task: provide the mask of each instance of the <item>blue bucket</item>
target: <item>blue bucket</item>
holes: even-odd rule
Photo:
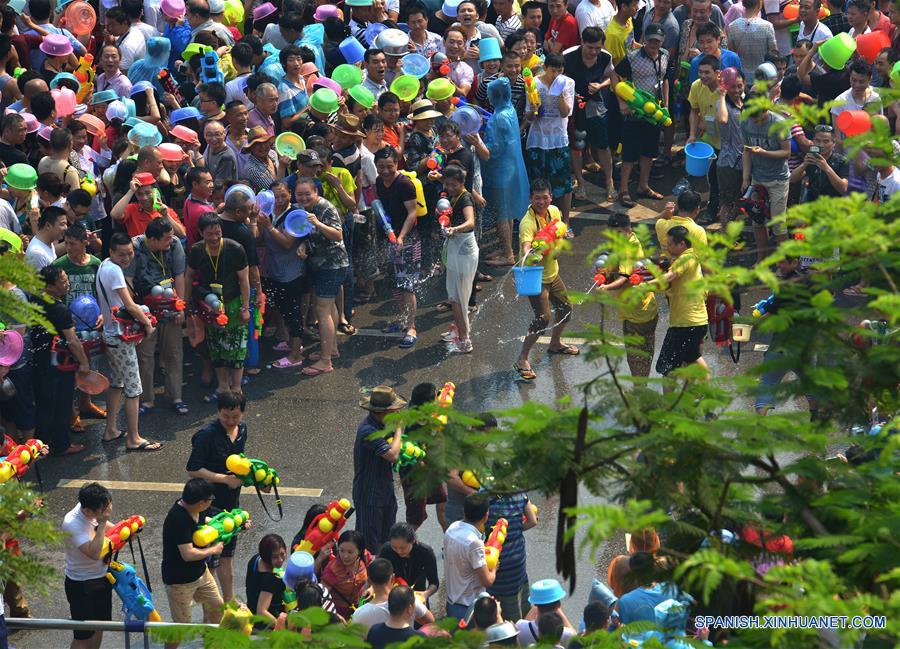
[[[543,266],[515,266],[513,269],[517,293],[521,296],[535,296],[540,294],[542,290],[542,282]]]
[[[693,142],[685,146],[686,166],[686,171],[690,176],[703,177],[707,175],[710,164],[715,158],[715,153],[712,146],[704,142]]]
[[[342,41],[339,45],[340,52],[348,63],[352,64],[356,64],[363,61],[366,50],[358,40],[354,36],[349,36]]]
[[[284,229],[287,233],[296,238],[301,238],[307,236],[314,230],[314,226],[308,221],[308,213],[302,209],[295,209],[286,215],[284,222]]]

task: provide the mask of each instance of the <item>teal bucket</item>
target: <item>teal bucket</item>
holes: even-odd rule
[[[712,146],[704,142],[693,142],[685,146],[686,168],[687,175],[698,177],[706,177],[710,164],[715,158],[715,152]]]
[[[513,269],[516,288],[518,295],[523,296],[535,296],[540,294],[542,290],[542,282],[543,266],[515,266]]]

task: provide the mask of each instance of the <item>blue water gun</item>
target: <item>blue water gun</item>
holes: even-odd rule
[[[202,55],[201,62],[201,68],[200,72],[201,78],[204,83],[220,83],[224,85],[224,75],[218,66],[219,62],[219,57],[215,50],[210,50]]]
[[[134,567],[129,564],[111,561],[106,576],[107,580],[111,583],[123,603],[122,610],[126,620],[134,619],[142,621],[161,621],[161,617],[155,608],[149,589],[141,578],[136,573]]]
[[[756,303],[753,308],[752,315],[757,318],[767,314],[774,303],[775,295],[771,294],[770,296]]]

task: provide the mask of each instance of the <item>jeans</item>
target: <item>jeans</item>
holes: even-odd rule
[[[452,617],[458,620],[462,620],[464,618],[468,608],[466,605],[447,602],[446,607],[446,612],[448,617]]]

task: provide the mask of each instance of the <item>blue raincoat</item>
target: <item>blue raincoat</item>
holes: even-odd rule
[[[146,41],[147,56],[134,62],[129,69],[127,75],[132,84],[142,81],[147,81],[153,84],[159,97],[162,91],[162,87],[158,80],[159,72],[168,65],[171,48],[171,43],[169,39],[164,37],[152,37]]]
[[[488,83],[487,94],[494,111],[486,126],[483,139],[491,154],[489,160],[481,162],[483,185],[483,195],[488,205],[497,206],[498,218],[506,220],[513,219],[520,220],[528,209],[529,201],[528,178],[520,143],[519,121],[511,99],[511,87],[508,79],[503,76]]]

